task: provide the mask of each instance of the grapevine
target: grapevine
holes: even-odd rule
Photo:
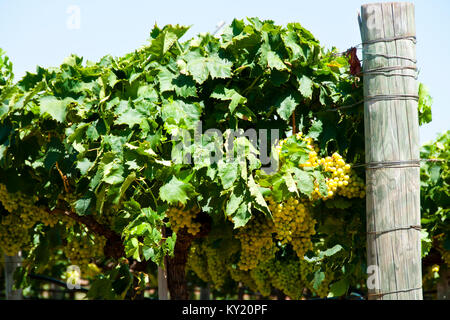
[[[16,254],[26,245],[30,242],[30,236],[28,231],[20,217],[11,214],[2,218],[0,225],[0,244],[1,250],[5,252],[7,255],[12,256]]]
[[[199,222],[194,221],[198,213],[200,212],[198,208],[192,208],[190,209],[184,208],[181,204],[176,207],[171,207],[167,210],[166,214],[170,221],[171,226],[174,232],[176,232],[182,228],[186,228],[190,234],[195,235],[200,231],[201,225]]]
[[[72,264],[77,265],[85,271],[94,258],[104,257],[104,249],[106,242],[106,238],[99,236],[93,237],[85,231],[82,230],[72,234],[71,237],[67,240],[67,244],[64,246],[63,251],[66,256]]]
[[[294,299],[303,298],[307,291],[321,297],[327,296],[334,282],[342,278],[357,282],[348,273],[357,268],[365,257],[360,248],[364,238],[365,181],[352,164],[364,162],[362,108],[339,112],[334,107],[356,103],[363,98],[363,87],[355,85],[347,58],[336,49],[326,50],[312,34],[297,22],[278,27],[273,21],[251,18],[246,21],[234,20],[218,38],[205,33],[184,42],[182,38],[189,28],[180,25],[154,26],[147,42],[138,49],[117,58],[108,55],[96,62],[87,62],[75,55],[68,56],[56,69],[39,67],[14,83],[10,60],[0,51],[0,199],[1,205],[0,248],[10,255],[22,250],[27,263],[23,277],[45,264],[75,264],[81,267],[82,275],[91,278],[91,298],[121,298],[134,296],[133,277],[149,279],[145,274],[168,259],[169,274],[182,277],[183,271],[190,270],[218,291],[243,285],[268,297],[275,287]],[[423,181],[436,196],[420,203],[429,203],[428,229],[445,234],[443,223],[448,212],[442,194],[449,185],[441,173],[449,169],[439,163],[439,170],[431,166],[422,172]],[[167,279],[174,299],[186,297],[186,279]],[[276,165],[271,173],[264,172],[260,151],[264,145]],[[260,129],[277,129],[279,137],[260,134],[255,139],[236,133]],[[210,129],[219,134],[198,136],[199,121],[204,132]],[[40,251],[54,257],[48,261],[40,261]],[[446,152],[438,148],[439,158]]]
[[[244,227],[239,229],[238,234],[237,232],[236,237],[241,242],[241,254],[239,262],[239,269],[245,271],[255,268],[257,264],[271,259],[274,255],[277,249],[273,240],[272,235],[274,231],[274,225],[272,221],[260,216],[256,216]]]
[[[207,283],[211,281],[211,277],[209,274],[207,259],[204,252],[202,243],[195,242],[191,245],[190,250],[188,255],[187,268],[188,270],[192,270],[201,280]]]
[[[313,246],[310,237],[315,234],[314,226],[316,222],[312,217],[307,204],[302,203],[297,199],[291,198],[282,203],[276,203],[273,199],[269,198],[268,201],[270,209],[273,215],[274,227],[277,239],[283,244],[291,243],[295,251],[300,259],[303,259],[304,254],[314,247]]]

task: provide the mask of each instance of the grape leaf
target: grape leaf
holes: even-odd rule
[[[193,186],[190,184],[177,179],[174,175],[170,181],[163,185],[160,189],[159,195],[162,200],[171,204],[176,204],[180,203],[185,204],[189,198],[194,192]]]
[[[335,282],[330,285],[330,292],[328,296],[329,297],[339,297],[345,295],[347,292],[349,287],[349,283],[347,279],[342,279],[340,280]]]
[[[129,126],[130,128],[137,124],[140,124],[145,118],[146,117],[139,112],[134,109],[129,109],[129,110],[121,114],[115,121],[116,124],[125,124]]]
[[[47,113],[54,119],[60,122],[64,122],[67,112],[67,106],[69,102],[75,101],[71,98],[66,98],[63,100],[58,99],[53,96],[44,96],[39,99],[39,105],[41,114]]]
[[[308,77],[304,75],[303,75],[298,79],[299,87],[299,91],[303,97],[310,99],[312,98],[313,90],[313,81]]]
[[[223,187],[225,190],[231,188],[238,176],[238,164],[235,162],[229,162],[219,161],[218,164],[218,174],[221,180]]]
[[[247,202],[243,201],[240,205],[235,213],[232,217],[232,219],[234,224],[234,228],[237,228],[245,226],[252,216],[251,211],[251,202]]]
[[[277,108],[277,112],[283,120],[288,120],[292,114],[298,104],[297,100],[295,96],[291,94],[287,94],[289,95],[285,96],[278,100],[275,106]]]
[[[314,190],[314,181],[312,176],[307,172],[298,168],[293,168],[294,177],[298,190],[309,197],[310,197],[312,193]]]
[[[95,204],[95,194],[90,191],[87,193],[82,197],[76,201],[75,202],[75,212],[79,215],[86,215],[91,214]]]

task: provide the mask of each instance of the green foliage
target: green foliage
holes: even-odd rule
[[[287,274],[299,272],[282,263],[251,273],[236,269],[240,253],[231,239],[258,214],[270,220],[272,215],[266,202],[268,195],[279,202],[294,197],[310,203],[317,223],[313,246],[303,263],[301,283],[318,296],[326,296],[330,288],[333,296],[341,296],[361,279],[361,274],[351,275],[361,268],[364,257],[364,199],[343,200],[339,195],[329,204],[312,197],[316,184],[321,196],[328,193],[326,180],[331,175],[318,167],[303,167],[309,156],[308,144],[298,142],[289,132],[297,131],[317,142],[319,154],[324,157],[337,151],[349,163],[364,161],[362,109],[350,109],[345,112],[327,112],[334,107],[359,102],[363,94],[362,87],[355,87],[346,58],[336,55],[337,50],[325,51],[311,33],[295,22],[283,27],[272,22],[251,18],[247,22],[235,19],[219,38],[206,34],[181,42],[188,27],[168,25],[162,28],[155,26],[145,46],[118,58],[107,56],[94,63],[72,54],[57,68],[38,68],[13,84],[12,65],[0,51],[0,181],[11,194],[18,190],[36,198],[34,203],[63,216],[54,224],[37,223],[27,228],[34,241],[22,250],[28,254],[30,272],[50,261],[50,255],[68,260],[68,252],[60,249],[76,235],[79,239],[94,234],[109,238],[104,257],[90,257],[90,262],[104,269],[89,277],[93,282],[88,298],[123,299],[132,287],[133,277],[129,262],[146,263],[146,270],[151,269],[151,263],[161,264],[165,255],[173,255],[177,234],[171,231],[167,211],[171,206],[199,207],[208,218],[201,223],[213,225],[205,252],[214,252],[218,257],[207,261],[211,266],[226,260],[229,276],[225,281],[216,274],[210,275],[225,287],[234,281],[247,281],[255,289],[259,280],[271,277],[275,286],[299,298],[299,290]],[[279,156],[269,135],[253,141],[247,136],[232,136],[230,132],[248,129],[279,129],[281,139],[287,139]],[[270,175],[264,171],[258,155],[265,143],[280,167]],[[420,111],[425,123],[430,116],[430,102],[425,89],[421,87]],[[290,245],[276,244],[277,254],[288,262],[296,258]],[[196,138],[199,120],[204,130],[219,129],[220,134]],[[430,168],[428,176],[434,188],[438,188],[440,170]],[[225,156],[214,164],[208,159],[212,152]],[[232,249],[219,255],[216,249],[232,242]],[[47,242],[47,234],[63,240],[57,243]],[[89,248],[83,248],[83,254],[88,255]],[[276,275],[279,270],[285,270],[282,276]]]
[[[436,140],[423,145],[421,149],[421,159],[436,159],[436,161],[428,161],[422,164],[420,173],[421,181],[421,199],[422,225],[426,230],[422,236],[423,255],[426,256],[432,247],[432,244],[442,250],[448,251],[450,249],[442,246],[450,238],[449,233],[450,229],[448,221],[450,216],[450,173],[449,169],[450,153],[450,130],[439,135]]]
[[[229,136],[229,129],[280,129],[280,140],[293,130],[302,130],[321,143],[323,155],[337,151],[354,159],[362,158],[362,145],[351,148],[345,140],[360,136],[363,131],[362,112],[356,110],[345,114],[325,112],[333,106],[358,101],[362,94],[361,88],[354,88],[348,74],[347,58],[334,56],[335,50],[326,52],[315,38],[297,22],[283,27],[253,17],[246,22],[235,19],[219,39],[206,33],[184,42],[179,41],[188,28],[181,26],[154,27],[146,45],[120,58],[105,56],[98,63],[85,62],[75,55],[66,58],[60,67],[45,69],[38,66],[35,73],[28,73],[2,97],[0,119],[0,180],[9,190],[20,189],[18,182],[28,187],[23,191],[37,196],[40,203],[52,209],[72,210],[76,215],[96,221],[101,227],[118,235],[123,241],[123,257],[140,261],[151,260],[160,264],[163,256],[172,253],[175,237],[162,237],[162,227],[170,228],[164,211],[170,206],[181,204],[201,207],[213,221],[219,221],[228,216],[236,230],[246,225],[257,211],[270,218],[271,213],[265,200],[268,193],[281,200],[294,196],[311,198],[315,181],[319,182],[321,191],[326,193],[325,174],[319,170],[303,170],[298,165],[307,160],[308,153],[304,146],[292,141],[285,152],[277,174],[269,175],[262,171],[258,151],[263,143],[270,143],[270,137],[254,146],[247,136]],[[198,121],[202,121],[203,131],[212,128],[220,130],[225,143],[220,144],[210,136],[194,139]],[[95,285],[90,297],[107,296],[114,286],[104,278],[98,280],[105,292]],[[212,149],[225,156],[213,165],[201,155],[210,155]],[[178,148],[173,136],[182,137],[183,148]],[[194,163],[179,162],[187,157]],[[301,125],[292,129],[293,120]],[[343,128],[338,132],[332,128],[339,125]],[[69,194],[71,201],[61,200]]]
[[[419,118],[419,125],[424,125],[422,124],[430,123],[432,120],[432,115],[431,108],[433,101],[433,100],[429,93],[428,89],[424,84],[420,83],[419,88],[419,102],[418,106]]]
[[[13,73],[13,65],[8,56],[6,56],[4,51],[0,48],[0,88],[2,88],[6,86],[11,84],[14,76]],[[1,93],[3,91],[0,91],[0,95]]]

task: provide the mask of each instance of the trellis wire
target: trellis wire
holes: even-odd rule
[[[420,159],[416,160],[406,160],[390,161],[372,162],[361,164],[354,165],[351,167],[355,168],[362,167],[366,167],[370,169],[390,168],[407,167],[420,167],[420,162],[447,162],[450,160],[446,159]]]
[[[422,289],[421,285],[420,287],[407,289],[393,291],[382,293],[369,293],[368,296],[379,297],[381,298],[382,297],[386,295],[400,293],[408,292],[416,290],[422,290]]]
[[[337,107],[332,109],[328,109],[325,111],[329,112],[333,112],[338,111],[344,109],[352,108],[359,105],[364,103],[365,102],[375,102],[382,101],[403,100],[413,100],[418,101],[420,96],[416,95],[412,95],[398,94],[396,95],[379,95],[367,96],[366,100],[361,100],[355,103],[348,105]]]

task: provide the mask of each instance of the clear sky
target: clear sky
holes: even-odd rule
[[[16,80],[24,75],[26,71],[35,71],[36,65],[47,66],[58,66],[65,57],[73,53],[94,61],[107,54],[119,56],[131,51],[144,44],[153,25],[180,24],[192,26],[185,38],[191,37],[201,32],[214,32],[219,21],[231,22],[233,18],[256,17],[273,20],[278,24],[285,24],[289,22],[299,22],[308,29],[327,47],[335,46],[342,51],[361,42],[357,18],[361,4],[378,1],[346,0],[235,0],[221,1],[191,0],[185,1],[165,0],[125,0],[0,0],[0,48],[4,49],[13,61]],[[418,66],[420,70],[419,80],[427,85],[434,99],[432,123],[420,128],[421,143],[434,139],[437,133],[450,129],[450,100],[447,96],[450,92],[450,14],[450,0],[418,0],[414,2],[416,7],[417,49]],[[79,21],[76,18],[79,10]]]

